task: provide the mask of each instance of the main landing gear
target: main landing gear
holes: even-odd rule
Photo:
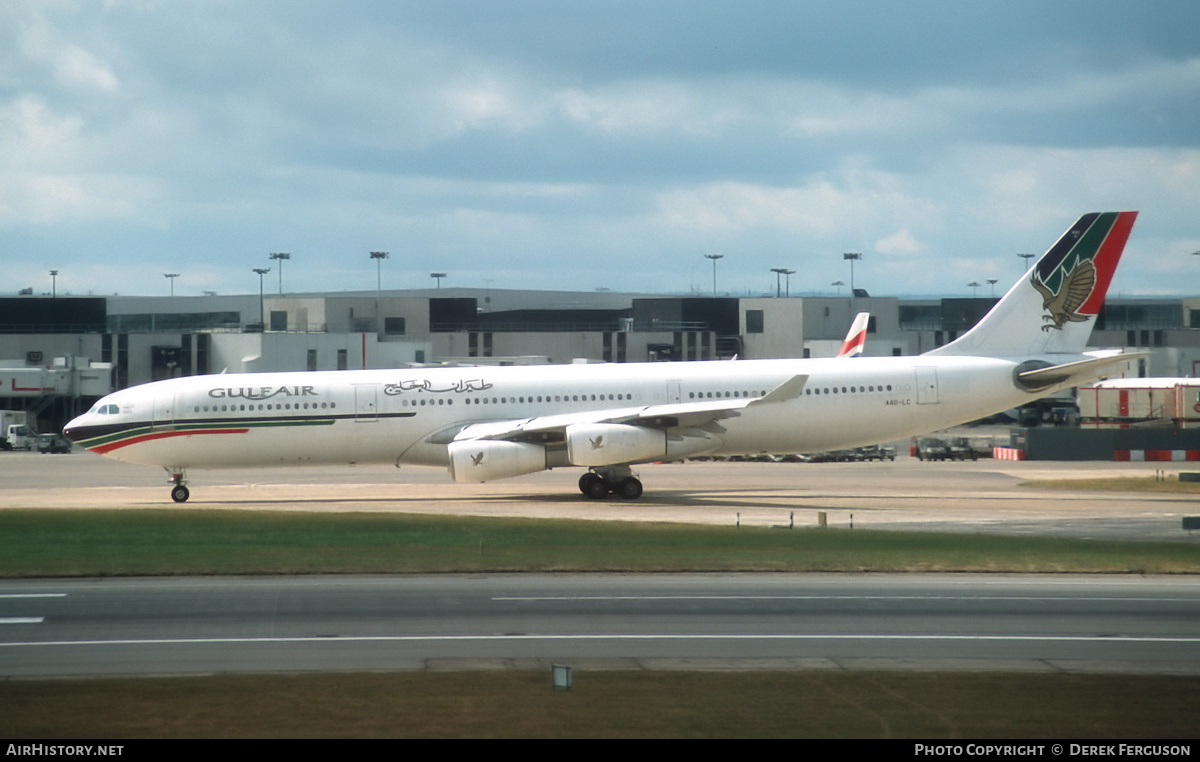
[[[174,502],[178,503],[182,503],[187,501],[190,495],[190,491],[185,484],[185,475],[182,469],[168,469],[171,476],[171,481],[173,485],[170,494]]]
[[[633,476],[631,469],[627,466],[617,466],[590,470],[579,479],[579,487],[582,493],[590,499],[597,500],[605,499],[610,492],[623,499],[632,500],[640,498],[643,492],[643,486],[639,479]]]

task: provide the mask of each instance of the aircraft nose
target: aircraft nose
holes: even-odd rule
[[[62,433],[64,437],[73,443],[77,442],[80,437],[80,428],[78,424],[81,418],[75,418],[64,426]]]

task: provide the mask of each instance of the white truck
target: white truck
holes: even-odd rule
[[[25,411],[0,410],[0,449],[7,450],[21,449],[30,451],[36,443],[36,435],[27,424],[27,416]]]

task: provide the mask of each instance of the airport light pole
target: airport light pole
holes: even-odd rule
[[[1023,268],[1023,272],[1029,270],[1029,260],[1035,257],[1037,255],[1030,253],[1020,253],[1016,255],[1025,260]]]
[[[717,261],[725,257],[724,255],[716,254],[706,254],[704,258],[710,259],[713,263],[713,295],[716,296],[717,292],[716,269]]]
[[[59,272],[57,269],[49,270],[49,273],[52,277],[52,298],[56,298],[56,278]]]
[[[381,264],[382,260],[389,258],[389,253],[384,251],[371,251],[369,257],[377,262],[377,285],[376,308],[376,325],[375,330],[378,336],[382,334],[381,316],[381,309],[380,305],[381,299]]]
[[[382,251],[371,251],[369,257],[377,262],[377,292],[381,291],[381,260],[389,258],[389,253]]]
[[[850,262],[850,270],[851,274],[850,289],[851,289],[850,298],[851,314],[854,314],[854,300],[856,295],[855,290],[854,263],[862,259],[862,254],[857,252],[849,252],[843,254],[843,259]]]
[[[178,277],[180,273],[164,273],[164,278],[168,279],[170,283],[170,294],[172,298],[174,295],[174,279]]]
[[[430,277],[437,280],[437,287],[440,291],[440,280],[448,276],[446,272],[430,272]]]
[[[987,279],[987,283],[991,286],[991,296],[994,297],[995,295],[995,286],[999,281],[996,279]]]
[[[290,260],[290,253],[284,252],[276,252],[268,254],[270,259],[278,261],[279,294],[282,295],[282,262],[285,260]]]
[[[777,275],[777,298],[781,297],[781,276],[785,274],[790,274],[792,271],[785,268],[771,268],[771,271]]]
[[[973,288],[973,298],[977,296],[977,288],[981,285],[977,281],[973,281],[969,283],[968,282],[967,286]]]
[[[850,262],[851,281],[850,282],[851,293],[853,296],[855,287],[854,285],[855,281],[854,274],[854,262],[862,259],[862,254],[855,252],[843,253],[843,259]]]
[[[831,283],[831,285],[835,286],[838,290],[837,291],[838,295],[840,295],[840,288],[845,285],[843,281],[838,280]]]
[[[260,331],[265,332],[265,312],[263,286],[263,276],[270,271],[270,268],[253,268],[253,272],[258,273],[260,280]]]

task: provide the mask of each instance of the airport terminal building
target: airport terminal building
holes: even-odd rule
[[[866,295],[767,297],[641,295],[606,291],[565,292],[454,288],[399,291],[181,297],[51,297],[27,295],[0,298],[0,409],[29,411],[42,431],[51,431],[110,391],[164,378],[211,373],[379,368],[432,364],[507,364],[675,361],[828,357],[835,355],[856,312],[871,313],[865,355],[916,355],[950,342],[974,325],[997,300],[993,298],[904,299]],[[1151,349],[1151,357],[1140,362],[1135,375],[1195,377],[1200,367],[1200,297],[1160,299],[1110,299],[1099,316],[1091,346]]]

